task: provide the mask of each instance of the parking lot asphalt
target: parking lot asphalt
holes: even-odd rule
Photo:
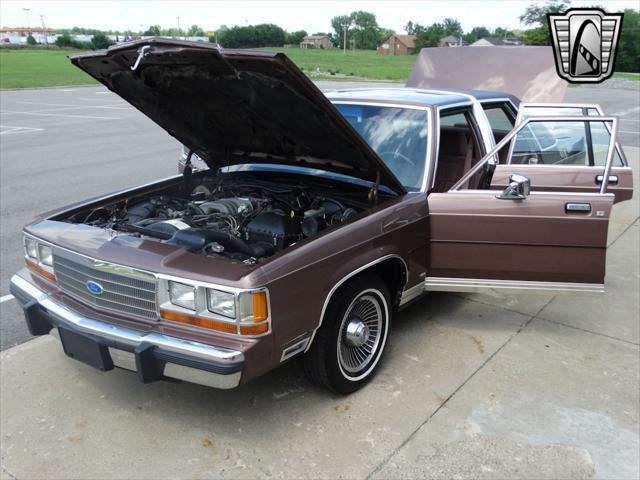
[[[0,91],[0,317],[0,350],[30,339],[17,304],[8,296],[10,276],[23,265],[21,228],[31,218],[37,214],[87,198],[175,174],[179,147],[175,140],[131,106],[103,87],[72,87],[52,89]],[[601,88],[567,88],[565,102],[600,103],[607,114],[620,116],[620,140],[625,147],[640,147],[640,88],[615,89]],[[369,86],[399,88],[400,84],[322,81],[317,83],[323,90]]]
[[[0,440],[2,478],[335,477],[360,478],[468,477],[485,478],[639,478],[640,464],[638,383],[640,378],[639,344],[640,238],[638,197],[615,207],[610,227],[606,294],[546,294],[519,296],[495,292],[471,295],[433,294],[398,315],[382,370],[367,388],[344,399],[310,387],[294,362],[238,390],[224,392],[181,383],[139,384],[135,374],[118,370],[103,375],[65,357],[55,339],[45,336],[8,349],[29,339],[17,302],[7,297],[9,276],[22,265],[20,228],[32,215],[84,198],[175,173],[178,144],[146,118],[99,86],[74,88],[0,92],[0,213],[1,219],[0,326]],[[566,101],[600,103],[607,114],[620,115],[621,140],[636,173],[640,160],[638,115],[639,91],[574,88],[568,90]]]

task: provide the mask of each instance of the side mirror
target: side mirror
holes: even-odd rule
[[[520,200],[525,199],[530,193],[530,180],[528,177],[515,173],[510,176],[510,182],[506,189],[495,197],[501,199]]]

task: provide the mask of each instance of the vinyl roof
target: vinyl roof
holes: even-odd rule
[[[325,91],[326,96],[332,101],[363,101],[387,103],[397,103],[418,106],[426,106],[441,107],[468,101],[467,95],[471,95],[481,101],[509,98],[516,106],[520,103],[518,99],[506,93],[468,90],[458,90],[452,91],[419,89],[402,87],[388,87],[373,89],[368,88],[354,89],[342,89]]]

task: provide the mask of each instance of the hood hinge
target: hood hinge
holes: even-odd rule
[[[379,185],[381,176],[380,177],[380,173],[379,169],[376,173],[376,180],[374,184],[368,194],[368,198],[369,202],[373,205],[376,205],[378,200]]]

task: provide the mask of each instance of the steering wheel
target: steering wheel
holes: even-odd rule
[[[387,157],[392,156],[388,160],[391,164],[394,160],[398,158],[408,163],[413,167],[417,166],[415,162],[408,157],[396,151],[383,151],[378,154],[387,164]]]

